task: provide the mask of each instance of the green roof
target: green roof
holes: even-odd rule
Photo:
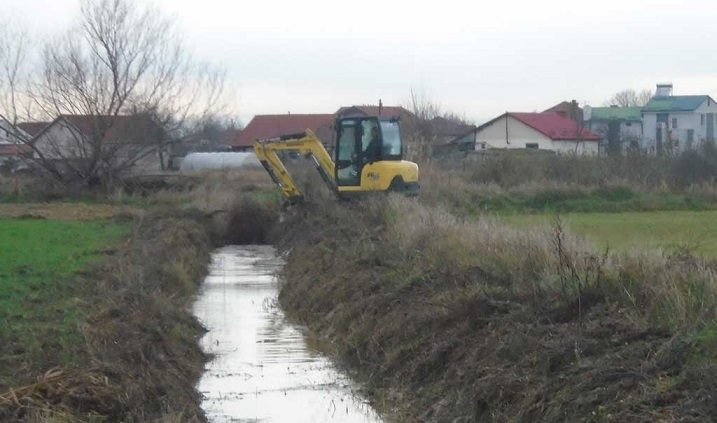
[[[699,107],[703,102],[711,98],[706,95],[688,95],[686,96],[673,96],[653,97],[642,110],[644,112],[659,112],[682,111],[693,111]]]
[[[591,120],[595,121],[600,120],[613,120],[636,121],[641,121],[641,107],[593,107],[591,113]]]

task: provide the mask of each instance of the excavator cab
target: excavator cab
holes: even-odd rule
[[[335,151],[336,173],[337,186],[360,186],[363,168],[376,162],[386,160],[400,161],[402,157],[402,144],[399,124],[397,119],[380,119],[375,117],[363,118],[344,118],[336,121],[336,137],[337,143]]]
[[[335,145],[333,161],[320,140],[309,128],[303,133],[285,135],[277,138],[255,141],[253,149],[262,164],[279,187],[289,203],[303,202],[303,197],[277,152],[294,152],[313,160],[322,178],[329,188],[341,199],[372,192],[398,191],[411,195],[419,194],[418,167],[415,163],[403,160],[403,147],[399,122],[396,118],[378,116],[338,118],[335,122]]]

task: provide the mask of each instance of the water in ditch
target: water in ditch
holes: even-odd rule
[[[224,247],[214,252],[209,275],[205,280],[194,308],[195,314],[209,331],[201,340],[202,348],[215,357],[208,364],[198,388],[204,398],[202,405],[210,422],[325,422],[371,423],[382,421],[358,392],[358,388],[348,379],[334,368],[328,359],[307,348],[301,329],[287,322],[277,304],[277,283],[274,274],[282,264],[272,247],[266,246]]]

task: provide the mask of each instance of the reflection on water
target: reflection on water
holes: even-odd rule
[[[203,349],[214,356],[199,384],[199,390],[204,395],[203,407],[211,422],[379,422],[377,415],[355,391],[354,387],[346,377],[335,370],[327,359],[307,349],[301,332],[294,326],[287,323],[276,304],[277,284],[273,274],[282,264],[270,246],[251,246],[247,247],[226,247],[215,252],[210,270],[194,308],[196,315],[209,330],[202,340]]]

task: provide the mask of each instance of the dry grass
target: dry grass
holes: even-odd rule
[[[91,306],[81,328],[85,343],[80,349],[81,361],[62,369],[40,370],[34,368],[18,369],[18,376],[25,374],[26,382],[0,394],[0,421],[88,421],[100,419],[114,421],[149,421],[184,409],[186,420],[194,421],[202,418],[198,394],[193,388],[202,371],[204,356],[197,343],[202,328],[188,310],[209,261],[210,244],[203,217],[189,213],[169,214],[144,214],[136,218],[132,236],[105,264],[75,281],[76,295]],[[36,379],[32,375],[35,371],[41,375]]]
[[[118,206],[106,204],[66,203],[11,203],[7,204],[0,204],[0,218],[38,218],[60,220],[87,220],[110,219],[125,216],[131,216],[139,214],[140,210],[135,207],[127,206]]]
[[[584,240],[571,234],[558,219],[549,229],[520,230],[490,218],[467,220],[413,199],[391,196],[385,202],[308,210],[287,225],[283,236],[289,252],[279,299],[289,315],[306,323],[326,341],[322,346],[365,379],[379,407],[383,401],[387,412],[398,409],[407,414],[392,417],[404,421],[577,421],[610,414],[618,421],[650,421],[657,415],[707,417],[714,407],[700,400],[700,392],[712,386],[711,376],[717,369],[713,364],[694,366],[696,333],[709,339],[717,321],[717,283],[712,265],[686,255],[670,255],[659,251],[613,254],[597,251]],[[714,352],[702,353],[701,359],[714,364]],[[695,376],[698,368],[707,369],[702,376]]]

